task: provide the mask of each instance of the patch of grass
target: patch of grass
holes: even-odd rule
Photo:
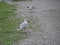
[[[13,15],[13,10],[15,10],[14,6],[13,5],[9,5],[5,3],[1,2],[0,3],[0,19],[4,19],[8,17],[9,16]]]
[[[23,34],[19,33],[16,29],[21,22],[23,20],[19,18],[19,19],[15,17],[14,10],[15,12],[15,7],[12,5],[11,5],[4,3],[0,2],[0,45],[12,45],[14,43],[18,40],[25,39],[27,37]]]

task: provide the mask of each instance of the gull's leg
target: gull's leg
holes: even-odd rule
[[[26,28],[22,29],[22,35],[24,33],[25,29]]]
[[[25,32],[25,27],[23,31]]]
[[[25,34],[26,32],[25,27],[23,31]]]
[[[21,32],[22,32],[23,35],[23,28]]]

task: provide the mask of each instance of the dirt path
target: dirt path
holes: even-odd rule
[[[17,13],[18,13],[17,17],[20,17],[26,19],[24,18],[32,19],[32,24],[31,22],[32,29],[29,29],[28,32],[30,33],[27,34],[28,38],[21,41],[20,41],[18,45],[60,45],[60,1],[58,1],[54,0],[56,1],[50,0],[51,1],[47,0],[49,1],[45,0],[46,1],[42,0],[34,0],[31,2],[27,2],[29,1],[24,2],[24,1],[16,3],[17,5]],[[29,13],[27,8],[26,7],[30,5],[32,5],[36,7],[35,11],[34,9],[35,13]]]

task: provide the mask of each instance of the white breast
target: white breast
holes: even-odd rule
[[[21,23],[19,27],[21,29],[23,29],[27,27],[28,26],[28,22],[26,21],[25,21]]]

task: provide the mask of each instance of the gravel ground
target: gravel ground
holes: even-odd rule
[[[31,25],[32,29],[27,30],[27,36],[29,37],[21,41],[20,40],[18,45],[60,45],[60,1],[58,0],[32,0],[32,2],[26,1],[25,2],[23,1],[15,3],[17,7],[17,13],[18,13],[17,17],[22,17],[20,18],[26,19],[24,18],[32,19],[32,21],[30,25]],[[31,5],[35,7],[36,9],[35,8],[34,13],[29,13],[27,8],[26,7],[28,6]],[[16,45],[18,44],[13,44]]]

